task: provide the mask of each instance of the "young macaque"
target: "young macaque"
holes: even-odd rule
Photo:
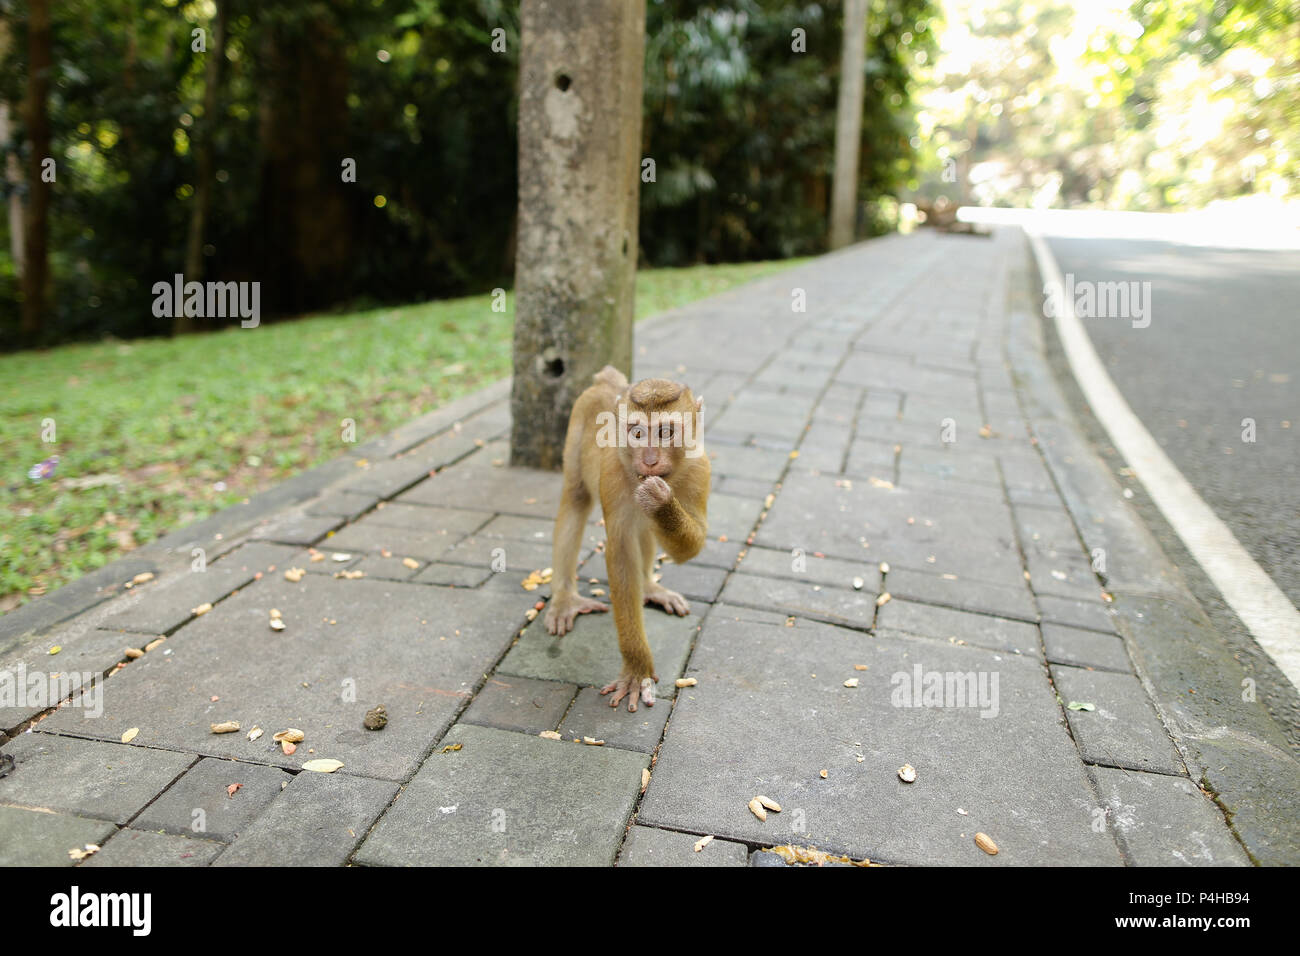
[[[639,701],[653,707],[657,676],[643,624],[643,603],[655,603],[671,614],[688,615],[690,606],[682,596],[653,580],[656,552],[660,547],[677,564],[696,556],[705,544],[707,499],[711,469],[700,438],[699,421],[702,404],[685,385],[662,379],[648,379],[630,386],[624,374],[607,365],[573,406],[563,454],[563,487],[553,540],[553,593],[544,619],[549,633],[561,636],[572,629],[576,615],[609,609],[604,603],[578,595],[577,562],[587,518],[597,496],[602,506],[607,540],[605,555],[613,612],[623,664],[621,675],[601,690],[602,695],[613,694],[611,708],[628,698],[628,711],[636,712]]]

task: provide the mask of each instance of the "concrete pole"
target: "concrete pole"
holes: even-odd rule
[[[838,92],[830,237],[830,248],[835,249],[851,244],[855,237],[862,116],[864,101],[864,80],[863,76],[866,14],[866,0],[845,0],[840,82]]]
[[[560,467],[568,415],[575,400],[603,365],[612,364],[627,374],[631,371],[633,304],[636,268],[645,0],[522,0],[520,7],[519,197],[516,259],[511,464],[554,470]]]

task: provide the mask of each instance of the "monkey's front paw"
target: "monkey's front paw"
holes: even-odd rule
[[[637,677],[625,675],[601,689],[601,695],[615,694],[609,705],[615,709],[624,698],[628,698],[628,711],[634,713],[637,709],[638,699],[648,706],[653,706],[655,702],[655,684],[658,679],[657,675]]]
[[[586,613],[608,611],[608,606],[596,600],[575,594],[571,596],[553,596],[547,608],[545,618],[545,626],[551,635],[561,636],[573,629],[574,621],[577,615]]]
[[[648,514],[652,514],[664,505],[671,501],[673,493],[671,487],[661,478],[657,476],[650,476],[641,481],[636,488],[635,495],[637,501],[641,508]]]

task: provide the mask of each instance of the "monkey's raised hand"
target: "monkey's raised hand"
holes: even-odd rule
[[[649,476],[639,483],[635,491],[635,497],[638,504],[647,515],[652,515],[672,500],[673,494],[671,487],[661,478],[657,476]]]

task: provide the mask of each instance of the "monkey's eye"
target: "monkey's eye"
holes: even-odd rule
[[[635,441],[643,441],[646,436],[646,430],[641,426],[631,426],[628,433],[630,438]]]
[[[665,426],[660,429],[660,441],[671,441],[673,436],[673,428],[670,426]]]

